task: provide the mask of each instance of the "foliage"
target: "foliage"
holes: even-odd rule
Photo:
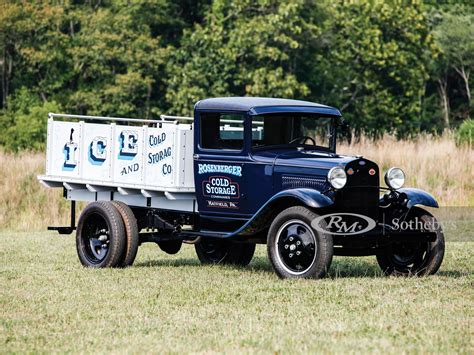
[[[305,97],[310,92],[304,82],[298,78],[298,73],[305,64],[303,60],[304,43],[309,41],[315,32],[314,25],[309,21],[311,13],[307,2],[299,1],[288,3],[270,0],[256,2],[249,0],[236,2],[225,0],[215,0],[206,18],[207,26],[198,26],[192,31],[186,31],[183,37],[181,48],[172,55],[169,65],[169,74],[167,96],[173,113],[190,114],[194,103],[200,99],[213,96],[236,95],[283,97]],[[183,68],[177,72],[172,69],[178,67]]]
[[[427,79],[427,61],[432,52],[432,41],[426,23],[426,17],[421,6],[413,5],[402,10],[385,2],[357,1],[359,2],[339,3],[333,6],[334,19],[329,28],[329,43],[324,50],[315,53],[313,62],[317,64],[310,76],[314,81],[311,87],[316,97],[323,97],[325,101],[341,108],[345,116],[356,130],[359,135],[364,130],[374,136],[379,136],[387,131],[405,135],[419,132],[421,105],[424,88],[424,84]]]
[[[43,102],[36,96],[31,94],[27,89],[23,87],[14,98],[8,109],[4,111],[3,116],[0,116],[0,122],[7,122],[6,127],[0,131],[0,143],[5,146],[14,151],[25,149],[36,150],[43,149],[46,141],[48,112],[60,112],[60,106],[53,101]]]
[[[459,95],[466,99],[462,102],[460,115],[464,118],[470,118],[470,109],[472,97],[471,93],[470,74],[474,67],[474,31],[474,15],[471,13],[466,13],[461,6],[458,12],[447,12],[443,14],[442,19],[435,29],[434,33],[436,41],[442,52],[442,56],[438,59],[437,63],[444,71],[447,76],[451,70],[451,76],[457,77],[459,83],[457,88]]]
[[[466,145],[470,147],[474,147],[474,120],[472,119],[468,119],[470,120],[465,120],[456,131],[456,143],[459,145]]]
[[[14,143],[28,124],[24,119],[52,107],[74,113],[150,118],[164,112],[191,115],[194,102],[206,97],[248,95],[305,99],[339,107],[358,135],[366,133],[376,137],[390,131],[401,137],[413,135],[423,131],[438,132],[445,127],[455,127],[470,116],[471,92],[470,72],[473,66],[473,7],[466,5],[424,5],[417,3],[402,8],[393,2],[362,0],[356,2],[295,0],[291,2],[276,0],[241,1],[221,0],[192,1],[188,0],[157,0],[81,1],[5,1],[0,6],[0,93],[0,144],[8,149],[39,148],[44,145],[44,135],[35,127],[26,132],[37,132],[27,142]]]

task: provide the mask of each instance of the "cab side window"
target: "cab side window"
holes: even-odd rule
[[[201,133],[200,142],[200,147],[204,149],[209,149],[242,150],[244,145],[244,115],[238,114],[208,113],[200,113],[200,120]]]

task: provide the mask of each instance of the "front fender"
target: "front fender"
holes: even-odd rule
[[[228,234],[224,237],[231,237],[239,235],[249,235],[257,233],[271,223],[268,219],[274,214],[275,210],[280,209],[282,204],[302,204],[305,206],[312,208],[318,208],[327,207],[335,203],[332,199],[316,190],[305,188],[298,189],[292,189],[280,191],[272,197],[254,214],[252,218],[236,231]]]
[[[414,188],[403,188],[396,191],[407,195],[408,201],[407,207],[410,208],[416,205],[422,205],[427,207],[431,207],[438,208],[439,206],[437,201],[432,195],[425,191],[420,189]]]
[[[283,190],[276,194],[270,199],[265,204],[262,208],[270,205],[276,201],[287,198],[293,198],[298,200],[308,207],[315,208],[320,208],[330,206],[335,202],[332,199],[318,191],[313,189],[305,188],[298,188],[296,189]]]

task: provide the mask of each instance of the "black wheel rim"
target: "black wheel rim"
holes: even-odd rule
[[[222,241],[216,240],[203,240],[199,243],[202,251],[206,257],[209,262],[214,263],[219,263],[223,261],[229,252],[229,248],[227,244]]]
[[[316,239],[313,230],[304,222],[297,220],[292,220],[285,223],[280,228],[276,240],[276,245],[277,256],[281,264],[287,272],[296,275],[302,274],[309,270],[315,262],[317,251]]]
[[[81,240],[84,247],[84,254],[90,263],[95,264],[101,263],[106,257],[109,251],[110,235],[110,229],[104,217],[98,213],[93,213],[85,219],[84,222],[81,235]]]
[[[404,273],[419,273],[424,269],[430,250],[430,243],[393,243],[392,250],[390,257],[391,262],[397,271]],[[419,218],[424,222],[426,226],[430,226],[429,222],[434,218],[430,216],[424,215]],[[431,223],[431,227],[427,228],[426,231],[437,231],[434,227],[433,221]],[[425,231],[425,229],[420,230]]]
[[[396,270],[403,272],[409,272],[412,270],[416,270],[420,271],[426,259],[427,255],[429,251],[429,243],[395,243],[392,248],[391,261],[394,266]]]

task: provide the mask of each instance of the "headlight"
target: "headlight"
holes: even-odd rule
[[[336,189],[340,189],[344,187],[347,181],[347,176],[344,169],[340,167],[333,167],[328,173],[328,180],[332,187]]]
[[[398,189],[400,188],[404,185],[405,181],[405,175],[403,171],[400,168],[392,167],[386,173],[384,178],[386,183],[390,188],[394,189]]]

